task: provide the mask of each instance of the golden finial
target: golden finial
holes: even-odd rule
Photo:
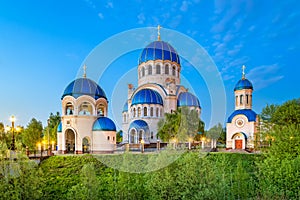
[[[242,79],[245,79],[245,68],[246,68],[244,64],[242,67]]]
[[[86,78],[86,71],[87,67],[86,64],[84,64],[83,69],[84,73],[83,74],[83,78]]]
[[[159,24],[157,27],[157,35],[158,33],[157,40],[160,41],[161,40],[160,33],[160,29],[162,28]]]

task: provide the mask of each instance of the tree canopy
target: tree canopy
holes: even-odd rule
[[[195,110],[191,110],[187,107],[183,107],[179,109],[178,110],[171,113],[166,113],[164,119],[161,119],[158,123],[158,137],[164,141],[170,141],[171,139],[175,139],[181,142],[184,142],[192,138],[194,139],[198,132],[203,132],[204,130],[204,124],[199,118],[198,112]]]
[[[22,136],[23,144],[31,149],[35,149],[38,142],[41,142],[42,138],[42,133],[43,129],[42,122],[40,121],[38,121],[34,118],[33,117],[27,126],[24,130]]]

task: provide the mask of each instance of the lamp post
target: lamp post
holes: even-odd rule
[[[50,155],[51,152],[50,149],[51,151],[50,146],[50,139],[49,128],[50,120],[48,117],[47,122],[47,126],[49,127],[47,127],[48,141],[48,150],[47,154]]]
[[[12,127],[11,125],[12,135],[12,139],[11,150],[14,151],[15,149],[15,144],[14,129],[15,117],[12,115],[10,118],[11,123]]]
[[[141,143],[141,153],[144,153],[144,140],[142,138]]]

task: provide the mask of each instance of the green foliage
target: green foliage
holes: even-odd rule
[[[275,111],[273,115],[271,115],[271,121],[276,124],[281,125],[287,125],[296,124],[300,124],[300,99],[295,99],[286,102],[275,109]]]
[[[191,138],[195,138],[198,132],[203,132],[204,130],[204,124],[199,118],[198,114],[196,110],[191,110],[187,107],[182,107],[182,108],[172,113],[166,113],[164,119],[161,119],[158,123],[158,135],[160,139],[168,143],[171,139],[175,139],[180,142],[185,142],[189,140]]]
[[[300,125],[291,125],[289,126],[276,126],[272,132],[270,133],[275,139],[270,147],[265,159],[261,162],[259,162],[259,175],[262,195],[266,198],[270,195],[276,196],[284,198],[291,199],[299,197],[300,179],[300,171],[299,173],[300,165]]]
[[[48,119],[47,123],[49,122],[45,128],[43,132],[43,139],[46,141],[48,141],[48,132],[49,134],[49,142],[51,145],[52,141],[56,142],[57,140],[57,129],[60,123],[61,119],[60,113],[58,111],[55,115],[52,113],[50,113],[50,115]]]
[[[23,142],[24,145],[29,147],[29,149],[36,149],[36,144],[39,142],[41,142],[42,136],[43,127],[41,122],[36,120],[34,117],[29,123],[25,129],[22,134],[22,138]]]

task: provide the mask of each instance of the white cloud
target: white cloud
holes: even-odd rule
[[[186,12],[188,9],[188,2],[187,1],[183,1],[181,6],[180,9],[182,12]]]
[[[278,72],[280,68],[277,64],[274,64],[270,65],[264,65],[256,67],[250,70],[248,74],[246,72],[246,77],[248,77],[253,83],[254,86],[255,84],[255,89],[258,90],[267,87],[284,78],[284,76],[278,73]]]
[[[146,18],[145,17],[144,13],[141,13],[137,16],[138,20],[138,24],[144,24]]]
[[[106,5],[106,8],[114,8],[114,6],[112,2],[110,1],[108,1]]]
[[[104,19],[104,17],[102,13],[98,13],[98,15],[100,19]]]

